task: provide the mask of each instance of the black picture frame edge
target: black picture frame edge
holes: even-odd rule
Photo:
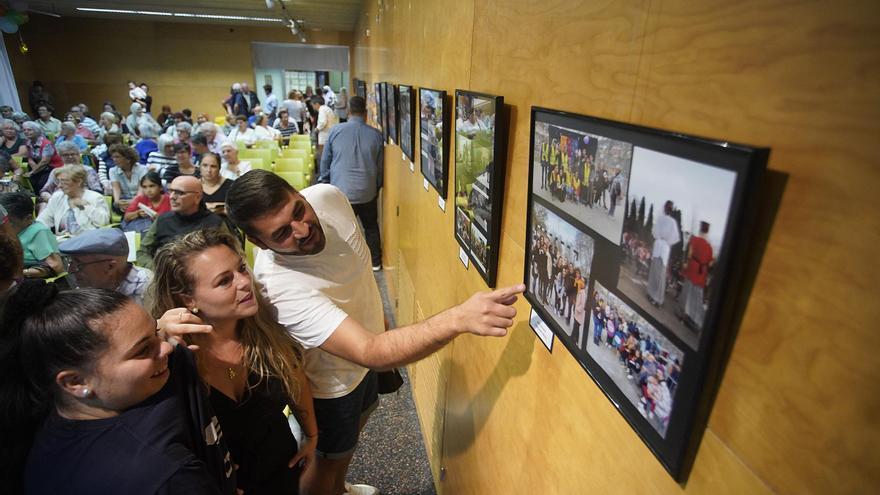
[[[447,91],[424,87],[418,87],[419,96],[417,104],[420,111],[421,108],[421,90],[432,91],[440,94],[443,101],[444,111],[441,117],[443,125],[443,160],[442,167],[444,178],[442,190],[427,177],[422,170],[421,145],[420,143],[420,155],[419,168],[422,175],[432,186],[445,201],[447,199],[449,188],[449,165],[450,135],[450,126],[449,95]],[[419,136],[421,136],[421,120],[419,117]]]
[[[531,106],[530,116],[527,213],[525,236],[526,255],[524,259],[523,279],[528,285],[530,236],[532,230],[534,146],[536,115],[540,112],[558,115],[577,120],[585,120],[608,126],[623,128],[631,132],[646,133],[666,139],[685,140],[689,145],[721,147],[745,154],[749,158],[739,172],[743,179],[735,188],[740,191],[736,208],[731,208],[729,254],[730,258],[725,269],[725,289],[718,297],[720,301],[716,318],[715,336],[705,339],[706,348],[694,350],[686,346],[684,352],[697,360],[697,377],[692,386],[694,391],[693,398],[679,414],[685,430],[677,448],[670,449],[673,459],[668,459],[642,431],[643,427],[622,410],[621,405],[602,384],[607,378],[595,375],[588,363],[577,358],[582,351],[571,346],[553,319],[527,289],[524,296],[562,343],[655,457],[673,478],[682,485],[687,481],[708,421],[739,327],[731,321],[735,313],[742,288],[742,268],[748,259],[748,247],[752,241],[757,209],[757,202],[747,202],[744,208],[738,204],[743,201],[742,190],[755,190],[766,169],[770,149],[697,136],[536,106]],[[591,269],[588,291],[592,295],[596,281]],[[615,296],[620,297],[616,289],[608,288]],[[588,357],[599,370],[603,368]],[[737,297],[723,297],[732,294]]]
[[[396,89],[398,101],[398,105],[401,99],[400,92],[400,88],[403,87],[409,88],[410,112],[410,131],[409,154],[404,148],[400,140],[397,141],[405,155],[406,155],[410,162],[415,162],[414,158],[415,154],[415,139],[414,130],[416,129],[415,122],[415,99],[414,90],[418,88],[410,85],[399,84]],[[403,117],[398,110],[398,134],[400,134],[400,129],[402,129],[402,123]]]
[[[492,192],[496,195],[498,208],[493,202],[489,233],[489,246],[495,240],[496,249],[490,249],[486,270],[482,270],[468,246],[458,236],[456,225],[457,219],[453,217],[453,231],[455,239],[464,250],[474,267],[490,288],[495,288],[497,279],[497,268],[499,256],[501,238],[500,234],[504,194],[504,178],[506,172],[508,133],[506,131],[499,139],[499,120],[505,130],[509,132],[509,113],[504,105],[504,97],[495,95],[466,90],[456,89],[453,98],[454,115],[453,122],[458,122],[458,96],[462,94],[495,100],[496,117],[495,136],[493,147],[493,163]],[[453,200],[453,212],[456,207]],[[504,167],[499,167],[500,162]]]

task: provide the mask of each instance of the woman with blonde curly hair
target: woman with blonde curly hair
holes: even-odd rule
[[[314,462],[317,432],[310,388],[303,371],[301,349],[277,321],[271,306],[264,300],[259,286],[252,276],[233,236],[216,230],[198,230],[162,247],[154,258],[155,275],[149,298],[153,316],[172,321],[176,312],[178,322],[165,331],[183,339],[196,350],[199,373],[209,388],[210,401],[218,417],[235,463],[239,465],[237,475],[239,487],[246,493],[298,493],[299,477],[305,463]],[[303,444],[298,446],[283,410],[293,410],[304,431]]]

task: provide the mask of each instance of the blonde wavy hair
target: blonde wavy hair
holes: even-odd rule
[[[238,327],[239,339],[243,349],[243,361],[250,371],[256,373],[261,380],[274,377],[280,380],[291,399],[297,401],[299,397],[300,385],[294,372],[302,367],[302,349],[278,322],[271,306],[262,294],[261,287],[251,274],[258,311],[255,315],[241,320]],[[191,295],[195,280],[188,268],[193,257],[211,247],[226,246],[243,258],[238,242],[231,234],[213,229],[205,229],[192,232],[165,245],[158,250],[154,258],[155,275],[149,289],[148,302],[152,316],[158,320],[167,310],[185,305],[182,295]]]

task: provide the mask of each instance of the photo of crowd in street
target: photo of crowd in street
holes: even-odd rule
[[[413,106],[414,108],[414,94],[411,86],[398,85],[399,99],[399,117],[400,147],[404,154],[408,157],[410,161],[414,161],[414,137],[413,133],[414,121]]]
[[[720,257],[733,196],[736,174],[731,171],[636,146],[633,154],[632,177],[630,181],[621,246],[623,254],[617,288],[637,305],[670,330],[693,349],[698,349],[711,290],[718,285],[713,268]]]
[[[482,269],[482,273],[487,280],[494,280],[494,276],[488,274],[494,271],[494,267],[489,268],[496,239],[492,238],[493,224],[499,222],[500,206],[495,204],[500,199],[502,191],[495,191],[495,170],[496,130],[495,121],[497,106],[502,101],[500,97],[483,96],[466,92],[458,91],[456,95],[455,160],[455,191],[456,233],[461,232],[460,224],[465,216],[471,224],[471,235],[467,238],[457,235],[459,242]]]
[[[580,347],[597,363],[629,401],[658,433],[665,439],[685,354],[652,326],[633,308],[629,306],[596,281],[589,303],[589,329],[582,339]]]
[[[428,180],[441,196],[445,198],[448,173],[448,155],[446,151],[448,142],[445,137],[447,130],[445,124],[445,109],[446,92],[420,88],[419,92],[420,114],[420,168],[423,176]]]
[[[584,131],[551,124],[541,119],[551,115],[536,110],[532,145],[533,155],[532,175],[533,192],[580,221],[597,233],[615,244],[619,244],[624,218],[624,207],[629,181],[633,147],[631,143],[600,136]],[[572,125],[577,125],[577,121],[572,119]]]
[[[371,87],[373,91],[368,91],[367,107],[368,119],[368,123],[382,133],[384,128],[383,126],[384,114],[382,106],[382,88],[381,83],[374,83]]]
[[[390,138],[393,142],[397,142],[398,138],[397,129],[397,101],[395,87],[394,83],[382,83],[384,87],[383,104],[385,111],[386,135],[386,140]]]
[[[579,341],[581,334],[586,331],[587,297],[587,289],[594,252],[594,242],[592,238],[535,200],[532,204],[530,223],[527,277],[527,289],[537,304],[562,330],[575,347]]]

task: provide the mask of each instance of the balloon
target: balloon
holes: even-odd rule
[[[18,25],[7,17],[2,17],[4,18],[0,18],[0,31],[11,34],[18,31]]]
[[[19,26],[27,22],[29,19],[27,14],[23,12],[17,11],[10,11],[6,17],[9,18]]]

